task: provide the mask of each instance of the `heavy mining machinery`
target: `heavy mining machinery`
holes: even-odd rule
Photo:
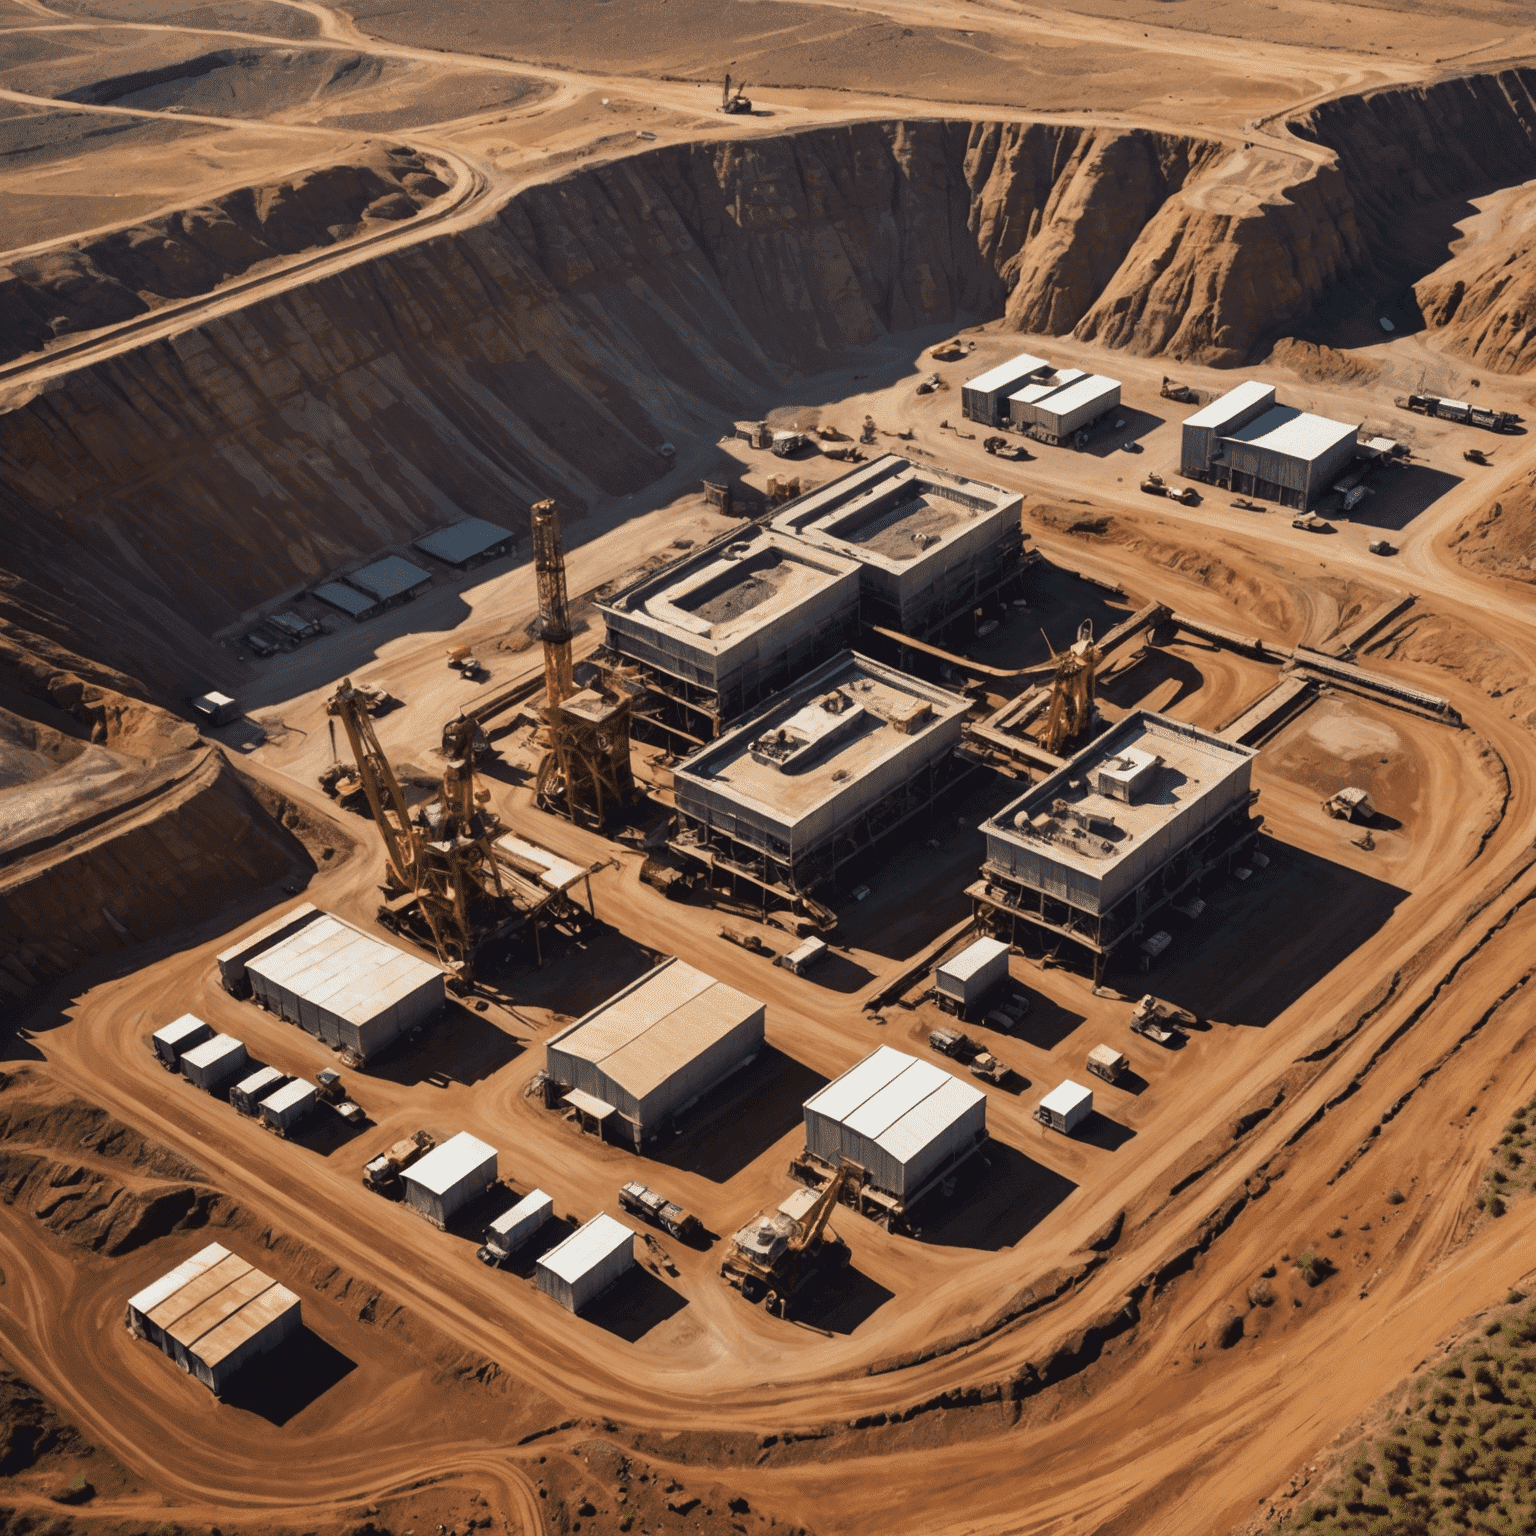
[[[721,1275],[750,1302],[764,1301],[770,1313],[787,1317],[790,1298],[814,1271],[828,1265],[845,1266],[849,1253],[843,1241],[826,1231],[833,1208],[846,1196],[854,1197],[868,1179],[867,1170],[845,1159],[803,1215],[796,1217],[784,1212],[760,1213],[746,1226],[736,1232],[721,1266]]]
[[[1052,651],[1053,672],[1049,709],[1038,742],[1047,751],[1057,755],[1083,738],[1091,726],[1094,714],[1095,680],[1102,653],[1093,641],[1092,621],[1085,619],[1080,626],[1076,641],[1060,653]]]
[[[730,74],[726,73],[724,82],[721,105],[718,110],[725,115],[742,115],[751,114],[753,110],[753,102],[744,96],[745,82],[739,83],[733,94]]]

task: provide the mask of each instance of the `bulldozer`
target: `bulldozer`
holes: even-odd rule
[[[827,1223],[834,1208],[845,1195],[852,1197],[868,1179],[867,1170],[845,1159],[808,1208],[799,1217],[780,1210],[772,1214],[761,1212],[735,1234],[721,1266],[722,1277],[752,1303],[763,1301],[771,1314],[787,1318],[792,1295],[817,1270],[829,1266],[841,1267],[849,1261],[846,1243],[828,1231]]]

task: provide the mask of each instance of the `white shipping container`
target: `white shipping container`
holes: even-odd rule
[[[964,1005],[977,1003],[995,986],[1007,977],[1010,948],[1006,942],[990,937],[981,937],[936,968],[934,975],[936,989],[940,994]]]
[[[193,1084],[209,1092],[215,1091],[247,1066],[248,1056],[243,1043],[226,1034],[219,1034],[183,1053],[180,1059],[181,1070]]]
[[[403,1171],[402,1176],[406,1202],[439,1227],[445,1227],[455,1214],[488,1190],[497,1180],[498,1150],[466,1132],[460,1132]]]
[[[634,1265],[634,1231],[602,1212],[539,1259],[536,1268],[538,1289],[553,1298],[568,1310],[577,1314],[616,1282]]]
[[[230,1092],[231,1102],[240,1113],[250,1116],[258,1116],[260,1102],[288,1082],[288,1075],[273,1067],[266,1066],[237,1082]]]
[[[155,1032],[152,1036],[153,1049],[163,1064],[173,1069],[177,1066],[181,1055],[189,1049],[209,1039],[214,1032],[207,1023],[191,1014],[185,1014]]]
[[[1044,1097],[1036,1110],[1036,1118],[1051,1128],[1066,1134],[1070,1133],[1093,1112],[1093,1098],[1091,1090],[1071,1080],[1066,1080]]]
[[[553,1216],[553,1198],[540,1189],[535,1189],[488,1224],[485,1239],[487,1244],[507,1257],[530,1240]]]
[[[312,1111],[317,1101],[317,1091],[314,1085],[303,1080],[294,1080],[262,1100],[260,1106],[261,1118],[268,1127],[285,1134],[300,1123],[306,1115]]]
[[[290,935],[320,915],[313,903],[306,902],[289,910],[273,921],[220,953],[217,960],[221,983],[227,991],[238,995],[247,986],[246,961]]]

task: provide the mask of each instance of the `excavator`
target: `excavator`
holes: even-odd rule
[[[817,1269],[827,1265],[843,1266],[849,1261],[846,1243],[826,1230],[832,1210],[845,1196],[854,1197],[868,1179],[867,1169],[846,1159],[803,1214],[797,1217],[780,1210],[771,1214],[761,1212],[735,1234],[721,1268],[722,1277],[752,1303],[763,1300],[769,1313],[787,1318],[792,1295]]]

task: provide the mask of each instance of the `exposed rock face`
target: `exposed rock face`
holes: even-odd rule
[[[1471,514],[1462,521],[1451,541],[1460,562],[1470,570],[1536,586],[1536,473],[1528,473],[1506,484],[1495,501],[1481,511]]]

